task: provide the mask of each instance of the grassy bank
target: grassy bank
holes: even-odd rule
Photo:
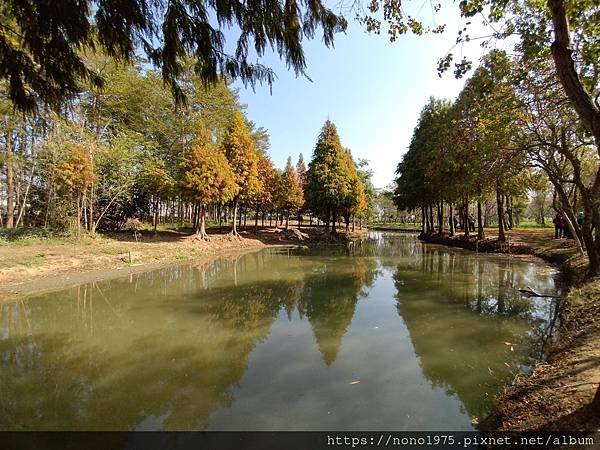
[[[548,352],[546,361],[538,364],[530,376],[519,376],[498,396],[496,410],[488,422],[493,428],[505,431],[540,431],[575,430],[592,432],[600,429],[600,408],[595,398],[600,381],[600,279],[585,279],[586,260],[578,253],[569,240],[552,239],[552,233],[538,230],[520,230],[509,233],[510,245],[497,243],[493,234],[486,240],[478,242],[473,238],[467,240],[461,236],[435,235],[420,237],[427,242],[455,246],[475,251],[508,253],[516,255],[534,255],[559,266],[564,280],[570,286],[560,315],[560,324],[557,338]]]

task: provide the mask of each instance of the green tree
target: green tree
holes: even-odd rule
[[[351,191],[351,180],[348,171],[347,157],[341,144],[335,125],[327,119],[317,141],[307,173],[307,180],[305,196],[309,207],[313,212],[318,213],[325,219],[326,231],[329,232],[329,223],[331,219],[331,233],[335,235],[336,231],[337,212],[345,205]]]

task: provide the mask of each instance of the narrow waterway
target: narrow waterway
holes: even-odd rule
[[[30,430],[471,430],[484,420],[499,389],[540,359],[555,322],[556,303],[548,298],[525,299],[517,289],[529,287],[540,292],[555,293],[553,269],[541,263],[423,244],[412,234],[374,232],[350,253],[344,247],[315,250],[269,249],[235,258],[223,258],[201,265],[189,264],[76,287],[0,305],[0,430]]]

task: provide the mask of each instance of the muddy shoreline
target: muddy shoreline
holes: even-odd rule
[[[353,239],[367,233],[367,229],[341,234],[334,240],[324,234],[323,230],[316,228],[302,228],[301,235],[296,230],[264,229],[256,233],[244,230],[238,238],[222,232],[210,234],[208,240],[197,239],[193,234],[165,232],[154,235],[148,233],[135,236],[123,233],[99,235],[89,240],[57,242],[39,242],[32,245],[19,245],[11,244],[0,246],[0,303],[13,301],[28,295],[57,290],[76,285],[135,274],[181,264],[203,264],[214,259],[224,257],[234,257],[268,248],[317,246],[341,242],[345,239]]]
[[[596,432],[600,429],[600,407],[597,396],[597,390],[600,383],[600,279],[585,279],[586,262],[567,241],[556,240],[516,239],[509,243],[500,243],[493,239],[478,242],[473,238],[435,234],[418,236],[423,242],[458,247],[468,250],[490,253],[501,253],[520,256],[529,255],[539,258],[559,268],[562,282],[568,286],[565,300],[559,316],[560,324],[556,340],[548,350],[545,361],[537,364],[530,376],[520,375],[498,395],[495,410],[486,421],[485,428],[490,430],[539,432],[546,431],[573,431]]]

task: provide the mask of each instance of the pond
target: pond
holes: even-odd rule
[[[542,263],[424,244],[411,234],[373,232],[352,252],[338,246],[320,250],[269,249],[201,264],[187,264],[66,289],[0,305],[0,430],[473,430],[488,416],[495,394],[518,373],[527,371],[541,358],[556,322],[557,304],[548,298],[526,299],[517,290],[528,287],[538,292],[555,293],[554,270]]]

